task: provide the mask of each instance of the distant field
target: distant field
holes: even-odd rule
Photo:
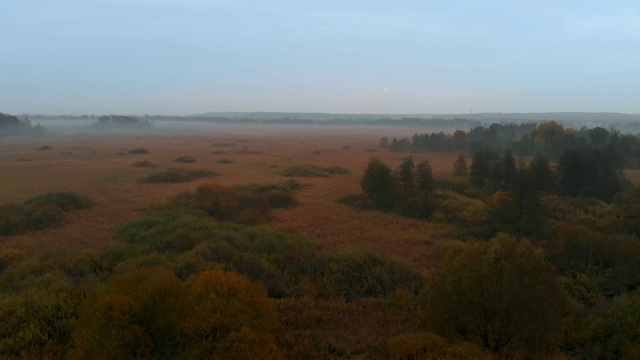
[[[286,179],[282,174],[285,169],[293,165],[311,164],[322,167],[339,166],[352,173],[318,178],[300,178],[301,182],[311,185],[298,194],[301,206],[293,209],[277,210],[273,219],[264,226],[307,235],[323,247],[334,249],[364,245],[398,254],[423,267],[428,267],[426,257],[430,244],[440,239],[446,231],[442,226],[375,211],[362,212],[337,203],[340,198],[360,191],[359,183],[363,170],[370,158],[377,157],[394,167],[408,154],[390,152],[378,146],[380,137],[403,137],[431,130],[383,127],[267,126],[243,126],[213,125],[196,129],[176,129],[179,133],[158,132],[145,135],[88,135],[44,136],[31,139],[7,139],[0,147],[0,203],[19,203],[32,196],[47,192],[76,191],[96,200],[97,206],[78,214],[65,226],[36,233],[17,236],[3,240],[5,244],[35,251],[53,248],[100,248],[116,241],[116,228],[139,215],[141,209],[164,201],[177,193],[194,190],[199,184],[211,182],[230,185],[279,181]],[[174,184],[141,184],[139,180],[154,173],[172,168],[217,171],[221,176]],[[436,176],[448,176],[455,156],[450,154],[413,153],[414,160],[429,159]],[[191,156],[197,160],[193,165],[174,162],[177,156]],[[147,149],[148,153],[128,154],[135,149]],[[139,162],[147,162],[156,166],[139,166]],[[222,159],[234,161],[229,164],[219,164]],[[50,147],[48,151],[38,150],[45,146]]]

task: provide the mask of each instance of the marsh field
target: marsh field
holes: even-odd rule
[[[628,205],[637,195],[639,170],[625,169],[627,194],[606,202],[596,198],[556,196],[552,187],[536,193],[520,190],[519,179],[533,173],[535,159],[523,159],[511,182],[474,185],[464,175],[459,152],[431,152],[413,149],[393,149],[381,138],[400,139],[441,129],[379,126],[156,124],[152,130],[97,133],[67,123],[39,136],[3,138],[0,144],[0,229],[0,357],[41,358],[191,358],[338,359],[417,359],[632,358],[640,353],[637,328],[640,275],[640,249],[636,223],[618,214],[637,214]],[[363,176],[395,180],[391,200],[367,193]],[[545,162],[543,167],[551,180],[558,165]],[[494,163],[504,167],[505,160],[498,154]]]
[[[354,210],[337,202],[341,197],[359,192],[363,170],[371,157],[380,158],[395,166],[408,154],[390,152],[379,146],[378,141],[383,136],[409,136],[424,129],[378,127],[245,125],[240,126],[196,124],[192,129],[172,125],[164,126],[171,130],[167,133],[124,135],[86,135],[44,136],[27,140],[8,140],[3,142],[0,155],[0,198],[3,203],[19,203],[35,195],[50,192],[75,191],[86,195],[97,203],[95,207],[73,217],[62,227],[2,240],[4,244],[34,250],[38,249],[103,247],[117,241],[115,231],[122,223],[136,218],[144,208],[161,202],[181,192],[194,190],[199,185],[213,182],[230,186],[251,183],[269,183],[289,179],[282,173],[289,167],[298,165],[341,166],[352,173],[322,177],[298,178],[307,187],[298,194],[300,205],[295,208],[275,211],[272,217],[264,226],[311,237],[323,247],[333,250],[349,246],[364,245],[400,254],[426,266],[423,259],[430,243],[441,237],[442,227],[389,214]],[[201,169],[219,172],[220,176],[173,184],[142,184],[139,180],[153,173],[171,168]],[[415,158],[429,158],[436,176],[449,177],[456,154],[436,153],[420,153]],[[181,156],[191,156],[196,160],[192,163],[179,163],[174,160]],[[141,148],[149,151],[144,154],[131,154],[127,152]],[[147,160],[153,167],[139,167],[134,164]],[[38,150],[47,145],[52,150]]]

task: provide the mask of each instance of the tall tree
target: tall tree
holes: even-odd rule
[[[403,198],[405,202],[413,195],[414,191],[414,176],[415,164],[411,156],[407,156],[403,161],[396,170],[395,173],[397,180],[402,192]]]
[[[503,190],[508,190],[512,189],[514,184],[516,173],[516,163],[515,159],[512,154],[508,149],[504,154],[501,160],[498,162],[499,166],[499,170],[500,180],[499,187]]]
[[[373,158],[369,162],[364,171],[364,175],[361,181],[361,187],[364,192],[377,208],[387,210],[394,207],[396,199],[396,181],[392,174],[391,169],[379,159]]]
[[[426,159],[417,164],[415,172],[416,182],[416,186],[421,198],[421,203],[419,213],[419,217],[426,217],[430,215],[432,211],[429,205],[429,200],[435,189],[435,179],[434,179],[431,166],[427,159]]]
[[[529,176],[531,187],[533,191],[551,192],[553,188],[554,184],[554,174],[548,161],[545,156],[539,154],[531,161],[528,168],[529,172]]]
[[[459,153],[459,154],[454,163],[453,170],[453,176],[456,177],[464,177],[468,176],[468,168],[465,157],[463,153]]]
[[[429,311],[432,323],[444,334],[466,341],[476,342],[495,353],[501,353],[507,348],[521,349],[525,353],[541,351],[555,343],[552,338],[561,324],[565,303],[561,289],[557,286],[553,268],[546,263],[543,253],[525,240],[518,240],[506,234],[500,234],[490,242],[477,242],[456,247],[445,255],[442,267],[435,275],[431,288]]]
[[[485,150],[479,150],[475,152],[471,166],[470,176],[471,184],[476,187],[481,188],[486,186],[490,177],[491,173],[492,163],[492,156],[490,152]]]

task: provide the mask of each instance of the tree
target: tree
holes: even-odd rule
[[[484,150],[479,150],[475,152],[471,166],[470,176],[472,185],[479,188],[482,188],[486,186],[491,173],[492,155],[488,151]]]
[[[435,189],[435,181],[430,163],[425,159],[416,166],[415,172],[417,192],[420,194],[421,202],[418,216],[423,217],[428,217],[434,209],[430,209],[429,200]]]
[[[453,176],[456,177],[464,177],[468,176],[468,169],[465,157],[463,153],[459,153],[459,154],[454,163],[453,170]]]
[[[429,312],[432,322],[441,333],[465,341],[476,342],[495,353],[500,353],[509,348],[521,349],[527,352],[543,352],[553,346],[552,338],[560,324],[565,306],[565,301],[561,291],[556,283],[553,269],[545,261],[543,253],[525,240],[518,240],[506,234],[500,234],[488,242],[477,242],[451,248],[444,256],[443,263],[430,286]]]
[[[539,154],[530,162],[529,167],[529,178],[531,185],[532,190],[535,191],[549,192],[552,190],[554,183],[554,175],[549,163],[547,159],[543,155]]]
[[[613,204],[613,210],[621,225],[625,232],[640,238],[640,184],[617,195]]]
[[[364,192],[377,208],[385,210],[391,209],[395,205],[396,197],[396,181],[392,174],[391,169],[379,159],[373,158],[369,162],[364,171],[364,176],[361,181],[361,187]]]
[[[404,202],[406,203],[413,194],[414,192],[414,173],[415,165],[411,156],[407,156],[395,171],[397,181],[401,188]]]
[[[497,172],[499,176],[498,182],[499,186],[502,190],[509,190],[513,187],[516,175],[516,163],[515,159],[512,154],[510,150],[505,151],[503,158],[497,163],[498,168]]]

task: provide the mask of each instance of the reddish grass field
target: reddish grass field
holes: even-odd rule
[[[35,195],[47,192],[76,191],[91,197],[98,204],[94,208],[74,213],[64,226],[39,232],[0,239],[0,246],[16,248],[30,253],[55,248],[100,248],[116,241],[116,228],[139,215],[141,209],[160,202],[177,193],[195,189],[200,183],[215,182],[227,185],[249,183],[264,183],[283,180],[282,171],[291,165],[312,164],[320,166],[339,166],[352,170],[351,174],[317,178],[299,178],[299,182],[310,185],[297,194],[301,204],[298,208],[276,211],[271,222],[261,225],[308,236],[321,246],[332,250],[353,246],[367,246],[404,257],[424,269],[430,267],[427,260],[431,245],[446,236],[448,230],[443,226],[375,211],[361,211],[336,203],[339,198],[360,191],[359,183],[363,170],[370,158],[377,157],[395,168],[407,154],[389,152],[377,145],[381,137],[403,137],[434,130],[384,127],[249,125],[235,127],[215,124],[192,131],[183,129],[173,134],[156,132],[148,135],[81,135],[58,137],[46,136],[30,139],[3,139],[0,145],[0,203],[19,203]],[[223,174],[218,177],[177,184],[140,184],[138,180],[152,173],[171,168],[179,168],[212,170]],[[429,159],[436,177],[448,176],[455,154],[413,153],[414,160]],[[194,156],[196,163],[186,164],[173,162],[178,156]],[[149,154],[127,154],[134,148],[148,148]],[[132,166],[143,160],[151,162],[156,168]],[[222,159],[233,160],[230,164],[217,163]],[[44,145],[51,146],[51,150],[37,150]]]

